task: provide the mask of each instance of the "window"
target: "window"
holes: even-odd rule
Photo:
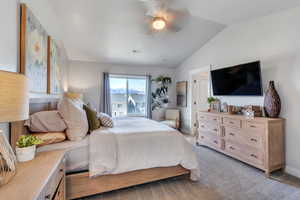
[[[128,76],[114,75],[110,75],[110,87],[111,101],[112,115],[113,117],[132,116],[147,116],[147,78],[144,76]]]

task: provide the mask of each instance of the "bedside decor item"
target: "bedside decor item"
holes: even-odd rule
[[[7,122],[11,122],[23,120],[27,119],[29,114],[28,84],[27,79],[24,75],[19,74],[10,72],[0,71],[0,123]],[[2,132],[0,130],[0,187],[10,181],[15,174],[16,170],[16,159],[12,149]]]
[[[267,117],[274,118],[278,118],[280,114],[281,108],[281,102],[280,97],[277,91],[276,92],[274,81],[270,81],[269,83],[269,87],[266,93],[264,101],[264,106],[265,112],[267,116]]]
[[[35,156],[36,146],[37,145],[42,144],[43,142],[42,140],[37,138],[36,136],[30,135],[22,135],[19,139],[17,143],[16,152],[17,156],[17,160],[20,162],[24,162],[28,161],[33,160]]]
[[[48,35],[46,31],[38,20],[30,10],[25,4],[21,4],[21,12],[20,45],[20,69],[21,73],[25,74],[29,79],[29,87],[31,92],[38,93],[47,93],[47,64],[48,46],[47,48],[48,40]]]
[[[16,158],[13,151],[10,146],[2,131],[0,131],[0,187],[5,184],[15,175],[16,171]]]
[[[180,107],[187,107],[187,81],[180,81],[182,82],[177,82],[176,86],[177,100],[177,106]]]

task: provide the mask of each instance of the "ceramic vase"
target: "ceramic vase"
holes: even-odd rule
[[[270,81],[269,83],[269,87],[265,95],[264,105],[266,116],[272,118],[278,118],[280,114],[281,108],[281,102],[280,97],[278,93],[275,88],[274,81]]]

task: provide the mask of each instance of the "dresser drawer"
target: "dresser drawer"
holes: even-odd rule
[[[206,121],[207,119],[207,115],[202,113],[198,113],[198,120],[201,121]]]
[[[226,139],[233,141],[234,141],[240,144],[244,144],[257,148],[262,148],[263,146],[263,136],[258,134],[252,134],[248,132],[241,129],[237,129],[226,127],[224,129],[224,134]]]
[[[49,181],[46,188],[45,193],[45,199],[53,199],[54,196],[59,184],[60,183],[63,178],[64,180],[65,172],[65,165],[64,161],[62,162],[61,162],[59,166],[53,174],[53,175]]]
[[[208,132],[213,134],[217,136],[222,136],[222,127],[218,125],[216,125],[200,122],[199,125],[199,134],[201,134],[203,132]]]
[[[224,144],[223,139],[222,141],[219,137],[215,137],[204,133],[199,135],[199,142],[205,145],[209,146],[213,148],[220,149],[224,149]]]
[[[223,124],[226,125],[233,127],[240,128],[241,128],[241,120],[229,118],[228,117],[224,117],[223,120]]]
[[[201,121],[208,123],[217,124],[221,124],[221,117],[212,115],[205,114],[203,113],[199,113],[198,116],[198,120]]]
[[[264,160],[263,156],[265,154],[258,149],[249,147],[250,146],[238,144],[234,142],[231,142],[227,140],[225,144],[225,151],[234,156],[236,156],[249,163],[262,166],[264,164]]]
[[[263,133],[265,130],[265,124],[261,123],[254,122],[248,121],[246,123],[246,129],[250,131],[258,132],[259,133]]]

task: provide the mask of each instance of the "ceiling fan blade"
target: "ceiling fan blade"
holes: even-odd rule
[[[167,15],[168,29],[170,29],[172,31],[177,32],[183,29],[188,23],[191,16],[189,11],[187,11],[189,10],[184,8],[176,10],[170,9],[167,10]]]

